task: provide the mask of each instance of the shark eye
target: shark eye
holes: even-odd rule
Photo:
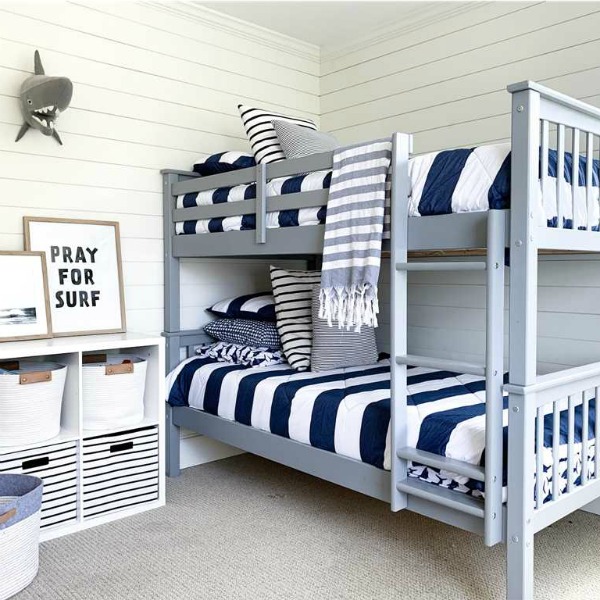
[[[31,99],[27,99],[27,103],[28,105],[32,105],[33,103]]]

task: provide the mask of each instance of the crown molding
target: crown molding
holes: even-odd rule
[[[402,17],[401,21],[372,30],[363,36],[356,37],[349,43],[327,45],[321,48],[321,62],[323,63],[341,58],[344,56],[410,33],[472,10],[489,4],[491,2],[483,1],[473,2],[468,0],[461,2],[425,2],[423,7],[417,8]]]
[[[318,46],[255,24],[250,27],[247,22],[206,7],[192,0],[179,0],[171,2],[167,2],[156,0],[139,0],[140,4],[184,18],[193,20],[213,29],[219,30],[273,49],[277,51],[303,58],[316,64],[320,64],[320,50]]]

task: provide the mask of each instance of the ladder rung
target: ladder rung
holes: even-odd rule
[[[484,502],[478,499],[461,492],[449,490],[449,489],[429,483],[423,482],[415,478],[408,478],[397,483],[397,490],[402,493],[421,498],[430,502],[451,508],[476,517],[484,518]]]
[[[485,376],[486,372],[485,366],[476,364],[438,358],[415,355],[396,356],[396,364],[428,368],[439,370],[445,370],[463,374],[467,374],[479,376]]]
[[[482,261],[448,261],[446,262],[400,262],[396,264],[396,269],[399,271],[463,271],[486,270],[486,262]]]
[[[397,453],[398,458],[422,464],[438,469],[464,476],[482,482],[485,480],[485,470],[483,467],[462,461],[441,456],[436,454],[410,447],[399,448]]]

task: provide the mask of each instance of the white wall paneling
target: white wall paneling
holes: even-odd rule
[[[37,5],[13,1],[0,4],[0,249],[18,250],[23,248],[22,219],[23,215],[118,220],[121,228],[128,330],[159,333],[163,325],[163,261],[161,168],[189,169],[202,154],[248,147],[237,109],[239,101],[319,119],[319,56],[316,47],[272,32],[267,35],[212,12],[176,3],[164,5],[147,2],[55,2],[51,10],[41,11]],[[242,267],[201,261],[184,265],[182,306],[184,326],[199,327],[208,319],[204,308],[220,298],[268,286],[268,264],[256,262]],[[22,122],[17,99],[21,82],[32,73],[34,49],[39,49],[47,74],[69,76],[75,85],[72,106],[60,117],[57,127],[64,141],[64,147],[32,130],[18,143],[13,142]],[[182,450],[185,464],[222,457],[235,450],[186,435]]]
[[[600,13],[596,4],[581,2],[559,3],[495,3],[480,5],[477,9],[381,43],[365,43],[364,48],[343,59],[324,61],[321,82],[321,104],[322,128],[333,131],[343,142],[383,135],[395,130],[409,131],[415,134],[415,152],[422,152],[507,138],[509,134],[509,97],[504,88],[508,83],[525,79],[534,79],[579,98],[597,102],[600,88],[596,74],[599,66],[597,29],[600,25]]]
[[[117,220],[121,224],[129,328],[155,332],[162,330],[162,222],[160,169],[168,166],[187,170],[200,155],[222,150],[248,148],[236,107],[241,100],[318,119],[319,105],[318,52],[313,46],[271,34],[266,42],[212,13],[178,5],[163,6],[150,3],[105,3],[62,2],[41,13],[34,4],[11,2],[0,5],[0,244],[7,249],[22,248],[22,216],[28,215]],[[18,143],[13,142],[21,122],[17,99],[20,83],[32,72],[34,50],[38,48],[48,74],[67,75],[74,81],[73,103],[57,124],[65,146],[31,131]],[[201,293],[198,300],[184,298],[185,306],[203,305],[201,280],[189,293]]]
[[[510,139],[510,96],[506,91],[506,84],[530,78],[600,107],[600,13],[598,3],[493,2],[476,4],[408,31],[399,26],[396,33],[353,41],[351,46],[331,50],[322,56],[321,97],[321,125],[345,143],[382,136],[394,131],[413,132],[416,153]],[[567,262],[557,257],[542,259],[539,276],[539,333],[538,358],[540,371],[548,371],[598,360],[600,353],[600,309],[596,299],[600,290],[600,261],[590,256]],[[409,278],[409,352],[416,354],[428,354],[464,360],[481,360],[484,350],[485,289],[482,273],[410,273]],[[382,329],[378,337],[383,349],[389,342],[385,325],[389,308],[388,270],[385,266],[381,283]]]

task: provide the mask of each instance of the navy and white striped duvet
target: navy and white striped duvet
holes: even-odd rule
[[[410,159],[411,196],[409,202],[409,215],[413,217],[510,208],[510,143],[428,153]],[[181,196],[176,200],[179,208],[248,200],[256,197],[256,184],[248,184]],[[176,224],[177,234],[188,234],[255,229],[255,215],[242,216],[181,222]],[[556,186],[557,152],[549,149],[548,162],[548,177],[539,190],[540,224],[556,228],[558,219]],[[275,179],[269,182],[268,195],[277,195],[328,188],[332,172],[320,171],[299,176]],[[325,221],[326,207],[317,207],[268,213],[267,227],[272,228],[321,224]],[[561,181],[565,202],[564,228],[573,228],[572,201],[572,154],[564,153],[564,177]],[[575,194],[575,210],[578,223],[587,223],[586,176],[586,156],[579,158],[579,179]],[[592,172],[593,203],[591,221],[598,224],[600,217],[597,200],[599,187],[599,162],[594,160]]]
[[[297,372],[284,365],[265,368],[251,368],[217,362],[203,358],[192,358],[181,363],[167,378],[168,402],[175,406],[190,406],[221,417],[368,463],[389,470],[390,377],[388,360],[375,365],[322,372]],[[476,376],[412,367],[408,371],[408,445],[426,451],[475,464],[482,464],[485,438],[485,380]],[[423,480],[477,496],[483,493],[483,484],[458,475],[411,464],[408,473]],[[552,471],[552,414],[547,414],[544,425],[544,480],[542,484],[545,499],[550,499]],[[566,489],[567,461],[567,405],[561,407],[560,462],[561,488]],[[594,446],[595,400],[590,400],[588,462],[590,474],[594,472]],[[575,443],[578,450],[575,462],[576,478],[581,473],[581,427],[582,413],[580,405],[576,410]],[[504,432],[506,449],[508,413],[505,399]]]
[[[354,458],[382,468],[389,467],[389,457],[386,453],[386,442],[388,437],[390,406],[390,374],[388,361],[368,367],[350,368],[322,373],[298,372],[290,368],[288,364],[264,368],[251,368],[215,362],[209,359],[191,358],[179,365],[167,378],[168,402],[173,405],[188,405],[212,414],[320,448]]]
[[[420,216],[510,208],[511,147],[510,143],[487,145],[469,149],[459,149],[430,153],[412,158],[409,163],[409,171],[411,182],[411,197],[409,203],[409,216]],[[557,227],[557,200],[556,185],[558,152],[550,149],[548,153],[548,173],[543,190],[540,184],[538,200],[542,216],[539,226]],[[575,207],[578,223],[587,223],[586,178],[587,158],[580,155],[578,169],[578,185],[575,192]],[[565,200],[564,228],[572,228],[573,224],[571,183],[573,158],[571,153],[564,152],[564,174],[561,185]],[[597,203],[599,186],[599,162],[595,159],[592,170],[592,183],[594,200],[592,222],[597,224],[600,216]]]

